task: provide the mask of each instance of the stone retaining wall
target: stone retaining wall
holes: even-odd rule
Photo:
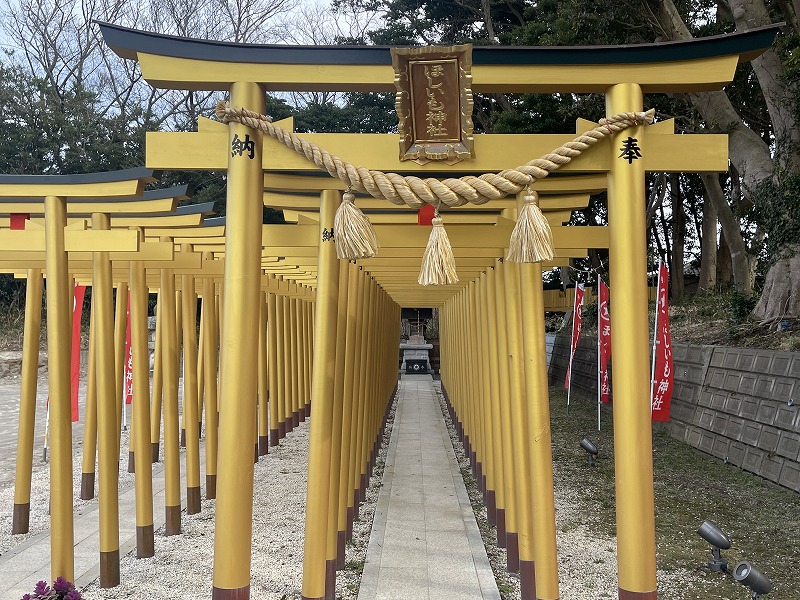
[[[675,376],[669,428],[671,435],[710,455],[795,491],[800,491],[800,353],[738,348],[703,346],[675,343],[673,347]],[[596,339],[584,336],[579,345],[573,363],[572,393],[585,397],[596,398]],[[550,385],[563,385],[569,356],[569,334],[555,336],[549,368]]]

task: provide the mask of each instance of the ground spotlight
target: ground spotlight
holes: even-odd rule
[[[597,446],[589,439],[584,437],[580,442],[580,446],[587,452],[588,458],[588,463],[590,467],[596,466],[596,459],[598,452]]]
[[[716,523],[710,520],[707,520],[702,523],[697,532],[700,536],[712,546],[712,557],[707,566],[711,571],[722,572],[727,572],[728,561],[721,557],[721,550],[728,550],[731,546],[731,542],[725,533],[720,530]]]
[[[735,580],[751,589],[752,596],[752,600],[757,600],[764,594],[768,594],[772,589],[772,585],[769,579],[748,561],[741,561],[735,567],[733,573]]]

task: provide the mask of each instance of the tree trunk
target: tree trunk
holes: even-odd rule
[[[800,279],[800,246],[796,246],[790,249],[794,253],[791,257],[782,259],[776,262],[768,271],[761,297],[752,314],[756,318],[764,322],[774,322],[785,317],[793,317],[800,314],[800,295],[797,284]]]
[[[725,93],[719,92],[693,93],[687,95],[709,126],[727,132],[729,136],[729,159],[741,177],[743,191],[746,196],[765,180],[774,178],[775,166],[769,147],[759,135],[744,124]],[[780,156],[781,168],[784,173],[796,173],[800,168],[799,140],[800,128],[790,107],[785,102],[798,92],[788,87],[784,77],[784,68],[776,54],[770,50],[753,61],[753,68],[761,86],[768,108]],[[796,268],[798,258],[781,258],[769,269],[762,294],[753,316],[768,322],[787,315],[800,316],[800,269]],[[658,0],[655,11],[657,35],[672,40],[690,39],[691,34],[680,16],[672,0]],[[728,0],[738,31],[770,23],[769,13],[763,0]],[[795,14],[798,6],[793,2]]]
[[[672,262],[670,267],[671,281],[671,295],[674,300],[680,300],[684,294],[684,261],[686,226],[686,218],[683,205],[681,201],[679,183],[680,175],[674,172],[670,177],[670,190],[672,213],[672,232],[673,236],[672,255]]]
[[[732,274],[731,251],[726,236],[726,232],[723,226],[721,233],[719,245],[717,253],[717,286],[722,290],[729,288],[733,278]]]
[[[704,185],[706,197],[712,202],[717,213],[717,217],[723,229],[726,244],[730,251],[730,268],[735,288],[739,293],[749,296],[753,293],[752,269],[751,260],[741,232],[741,226],[726,199],[717,174],[701,174],[701,179]]]
[[[698,287],[698,292],[701,293],[712,291],[716,285],[717,249],[717,212],[707,193],[704,195],[702,228],[703,230],[701,250],[701,263]]]

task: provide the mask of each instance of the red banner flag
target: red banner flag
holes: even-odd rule
[[[651,413],[653,421],[669,421],[672,391],[673,387],[673,363],[668,311],[668,289],[669,275],[666,265],[661,264],[659,270],[653,355],[653,368],[651,382]]]
[[[74,287],[73,317],[72,326],[71,378],[71,410],[72,422],[77,422],[79,419],[79,408],[78,397],[80,373],[80,362],[81,328],[82,311],[86,286],[76,285]]]
[[[581,305],[582,307],[584,296],[584,284],[577,284],[575,288],[575,296],[573,308],[573,321],[571,345],[570,357],[565,380],[565,388],[570,389],[571,369],[574,356],[580,336],[582,324]]]
[[[610,386],[608,369],[608,365],[611,355],[611,331],[610,316],[608,304],[609,300],[609,291],[607,286],[602,280],[598,278],[598,343],[599,377],[599,395],[601,403],[608,403],[610,398]]]
[[[132,378],[133,363],[132,358],[131,330],[130,307],[130,292],[128,292],[127,302],[126,325],[125,355],[124,372],[124,404],[132,404],[133,395]]]

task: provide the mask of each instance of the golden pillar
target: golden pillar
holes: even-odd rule
[[[200,513],[201,508],[200,470],[199,443],[200,434],[198,405],[197,360],[197,304],[193,276],[189,274],[182,274],[181,279],[182,327],[183,349],[183,412],[186,448],[185,458],[186,464],[187,515]],[[182,252],[191,253],[191,245],[183,244]]]
[[[271,292],[267,299],[267,356],[270,397],[269,403],[270,421],[270,446],[276,446],[279,442],[279,429],[280,415],[279,408],[281,393],[281,387],[278,358],[278,326],[277,295]]]
[[[89,342],[86,397],[84,417],[84,427],[81,482],[80,498],[84,500],[90,500],[94,498],[95,476],[97,445],[97,364],[96,333],[94,303],[94,294],[92,294],[90,316]]]
[[[268,400],[269,380],[267,350],[267,332],[268,318],[267,291],[261,291],[260,310],[259,343],[258,376],[258,424],[258,451],[259,455],[267,455],[269,446],[269,417]]]
[[[218,414],[217,389],[218,351],[219,341],[215,303],[215,286],[214,281],[211,277],[203,279],[203,293],[202,316],[205,332],[203,353],[206,403],[205,401],[206,419],[206,494],[208,499],[216,498],[217,463],[218,443]]]
[[[345,337],[345,351],[343,369],[344,373],[342,418],[342,430],[340,458],[340,474],[338,492],[337,535],[337,545],[336,568],[340,570],[345,566],[345,549],[348,527],[348,519],[352,516],[350,475],[352,467],[351,452],[353,444],[354,423],[355,419],[353,398],[354,392],[354,366],[358,348],[356,344],[356,324],[359,318],[360,292],[358,267],[352,263],[348,263],[347,270],[347,313]]]
[[[500,398],[499,367],[499,357],[497,347],[497,332],[495,326],[496,303],[494,293],[495,272],[492,268],[487,271],[482,289],[483,298],[482,300],[485,311],[486,348],[485,352],[488,359],[489,385],[490,383],[489,399],[491,415],[493,467],[494,473],[494,487],[488,503],[488,508],[491,515],[491,521],[497,528],[497,536],[499,541],[501,534],[498,514],[505,510],[506,503],[504,487],[503,438],[501,423],[502,414]]]
[[[498,538],[498,545],[507,549],[508,570],[518,569],[518,553],[517,540],[518,530],[516,491],[518,473],[514,453],[514,441],[511,401],[511,387],[508,356],[509,353],[505,301],[505,287],[504,266],[502,262],[497,262],[494,270],[495,276],[494,290],[496,310],[497,354],[503,359],[499,361],[498,379],[500,394],[503,462],[504,466],[504,484],[505,510],[499,511],[497,524]]]
[[[253,497],[253,448],[257,387],[258,332],[251,324],[252,315],[258,315],[261,283],[262,211],[263,184],[261,135],[245,126],[233,122],[228,124],[231,151],[228,160],[228,184],[227,199],[224,289],[225,293],[221,348],[221,369],[222,378],[218,463],[219,467],[215,529],[213,600],[247,600],[250,595],[250,575]],[[254,83],[234,83],[231,88],[231,105],[263,113],[265,99],[263,90]]]
[[[116,291],[113,343],[115,383],[116,405],[118,426],[117,431],[118,454],[122,451],[120,446],[123,421],[123,414],[125,410],[124,393],[124,377],[125,347],[127,324],[128,294],[128,284],[123,282],[118,284]]]
[[[359,483],[360,467],[360,442],[362,434],[363,417],[362,396],[362,383],[361,374],[363,369],[364,335],[364,316],[368,298],[368,280],[362,269],[358,266],[358,297],[357,301],[358,317],[355,328],[355,341],[353,367],[352,416],[351,431],[351,441],[348,480],[349,478],[346,539],[351,539],[353,522],[358,513],[358,496],[357,491]]]
[[[291,301],[291,297],[285,296],[282,303],[283,309],[282,313],[283,317],[282,322],[282,346],[283,350],[282,354],[283,384],[283,416],[282,423],[283,425],[282,436],[284,436],[293,429],[292,418],[292,401],[291,403],[293,376],[292,372],[291,351],[291,338],[293,334],[292,328],[290,307]]]
[[[628,160],[619,152],[631,144],[637,144],[642,155],[648,151],[642,147],[643,126],[637,126],[611,136],[611,168],[608,175],[609,248],[612,297],[615,313],[625,317],[615,321],[612,348],[614,355],[613,405],[614,417],[615,465],[619,599],[656,599],[656,561],[651,419],[649,397],[649,375],[647,267],[643,160]],[[608,114],[642,110],[642,91],[638,85],[630,83],[614,85],[606,91],[606,109]]]
[[[12,521],[12,534],[20,534],[29,532],[30,499],[34,442],[35,417],[42,306],[42,269],[28,269],[27,274],[21,384],[14,501]]]
[[[133,429],[135,472],[137,558],[152,557],[154,553],[153,505],[150,415],[150,401],[148,334],[147,323],[149,296],[144,265],[141,261],[130,261],[130,272],[131,305],[130,310],[133,378],[132,385],[133,396],[132,421],[136,425]]]
[[[69,277],[67,269],[67,256],[64,243],[64,228],[66,224],[66,201],[64,197],[46,196],[45,201],[46,270],[48,277],[48,284],[46,288],[47,300],[48,383],[50,399],[50,433],[52,456],[50,466],[51,569],[51,576],[54,581],[58,576],[74,581],[74,539],[72,493],[72,452],[70,371],[71,339],[71,314],[69,300]]]
[[[110,256],[108,252],[94,252],[93,257],[93,291],[96,329],[98,414],[100,543],[100,587],[113,587],[119,584],[119,528],[118,485],[120,417],[116,375],[113,302],[113,286]],[[92,214],[92,230],[110,230],[110,219],[108,214]],[[118,292],[117,303],[121,301]]]
[[[340,262],[339,268],[338,295],[336,319],[335,370],[333,393],[333,414],[331,431],[330,456],[328,505],[326,555],[326,575],[325,596],[330,600],[335,600],[336,582],[337,543],[340,472],[343,468],[341,457],[343,430],[344,382],[345,373],[343,368],[345,361],[348,293],[348,262]]]
[[[326,538],[330,484],[329,470],[330,466],[333,407],[333,399],[330,392],[334,385],[336,353],[336,335],[339,264],[333,238],[327,231],[332,231],[335,211],[341,200],[340,193],[335,190],[326,190],[321,193],[320,208],[320,240],[318,264],[317,297],[317,311],[315,322],[313,369],[311,396],[314,417],[311,424],[309,449],[308,484],[307,489],[302,594],[303,600],[321,600],[325,595]]]
[[[180,534],[181,530],[180,458],[179,438],[178,391],[178,370],[179,356],[177,326],[175,280],[174,272],[170,269],[161,269],[159,313],[161,320],[161,328],[159,343],[161,347],[163,390],[162,398],[163,408],[165,500],[165,527],[167,536]]]
[[[540,263],[520,263],[521,298],[525,301],[522,316],[523,359],[526,379],[530,460],[529,478],[531,482],[533,514],[533,554],[535,569],[535,588],[537,600],[559,600],[555,520],[552,454],[544,316],[544,304],[542,288],[542,269]]]
[[[162,321],[161,301],[162,293],[160,289],[157,294],[156,311],[156,321],[154,351],[153,376],[151,406],[151,429],[152,463],[158,462],[161,430],[161,422],[163,387],[163,370],[162,347],[161,339]]]

